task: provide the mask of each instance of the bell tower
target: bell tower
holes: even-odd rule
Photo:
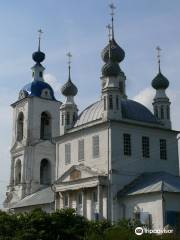
[[[107,27],[109,34],[109,43],[103,50],[101,55],[102,59],[105,63],[103,67],[102,68],[102,75],[101,79],[102,83],[102,96],[104,108],[104,120],[111,120],[109,119],[119,120],[122,118],[121,103],[121,99],[123,98],[127,98],[126,93],[126,89],[125,85],[126,77],[124,73],[121,69],[119,65],[124,59],[125,57],[125,53],[123,49],[119,46],[115,40],[114,31],[114,14],[115,6],[112,4],[110,4],[111,14],[111,26],[110,23]]]
[[[32,56],[35,64],[32,68],[32,81],[24,86],[20,91],[18,100],[11,105],[13,109],[13,128],[11,152],[11,167],[10,182],[7,191],[7,196],[3,206],[10,208],[26,196],[50,185],[54,181],[55,175],[55,145],[52,140],[52,138],[57,136],[59,132],[59,114],[60,102],[55,99],[53,88],[44,80],[44,71],[45,69],[42,64],[45,58],[45,54],[40,49],[42,31],[39,29],[39,36],[38,51],[34,52]]]

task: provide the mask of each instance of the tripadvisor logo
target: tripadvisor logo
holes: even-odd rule
[[[136,235],[142,235],[143,233],[144,232],[142,227],[136,227],[135,232]]]
[[[141,227],[137,227],[135,230],[135,234],[138,235],[142,235],[143,233],[148,234],[168,234],[173,233],[173,230],[171,229],[150,229],[143,227],[145,228]]]

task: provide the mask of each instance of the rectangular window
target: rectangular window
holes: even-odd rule
[[[70,164],[71,162],[71,144],[69,143],[67,144],[65,144],[65,164]]]
[[[79,140],[78,143],[78,159],[79,161],[83,161],[84,159],[84,140]]]
[[[160,159],[165,160],[167,159],[167,144],[165,139],[160,139]]]
[[[99,157],[99,136],[93,136],[93,158],[95,158]]]
[[[143,158],[149,158],[150,156],[150,150],[149,137],[143,136],[142,139],[142,154]]]
[[[131,135],[129,134],[125,134],[123,135],[124,141],[124,155],[130,156],[131,154]]]

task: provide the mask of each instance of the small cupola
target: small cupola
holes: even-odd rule
[[[65,102],[61,105],[60,110],[60,119],[61,117],[60,124],[60,135],[63,135],[66,131],[68,129],[72,128],[77,118],[78,114],[78,110],[77,106],[74,101],[74,97],[77,95],[78,91],[78,90],[74,83],[72,82],[71,77],[71,60],[72,56],[71,53],[69,53],[67,54],[68,58],[68,78],[67,82],[63,85],[61,89],[61,93],[66,97]]]
[[[157,119],[161,121],[163,125],[167,128],[171,128],[170,106],[170,104],[171,104],[167,95],[166,94],[166,90],[169,86],[169,80],[162,74],[161,69],[161,64],[160,53],[161,49],[162,48],[158,47],[156,49],[158,53],[157,55],[158,61],[158,73],[154,79],[152,81],[152,86],[156,91],[156,92],[153,103],[154,113]]]
[[[41,63],[44,61],[45,57],[45,53],[44,53],[40,50],[41,40],[42,31],[41,29],[37,32],[39,33],[38,42],[38,51],[37,51],[32,54],[32,58],[35,62],[35,65],[31,68],[32,70],[32,77],[34,81],[44,81],[43,74],[43,73],[45,69],[42,65]]]

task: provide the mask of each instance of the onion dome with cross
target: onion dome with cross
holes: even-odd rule
[[[68,77],[68,81],[62,86],[61,91],[62,94],[67,97],[68,96],[72,96],[72,97],[76,96],[78,91],[77,87],[73,83],[71,80],[71,61],[72,55],[70,52],[67,54],[68,58],[68,70],[69,74]]]

